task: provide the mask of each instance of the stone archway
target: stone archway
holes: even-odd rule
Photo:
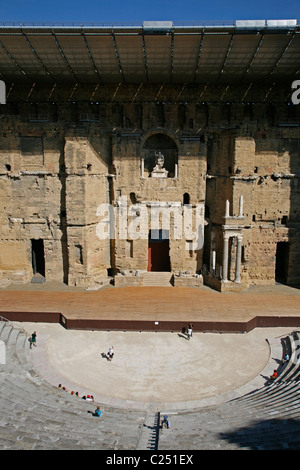
[[[164,168],[168,173],[168,177],[174,178],[176,174],[176,167],[178,163],[178,150],[176,145],[173,139],[166,135],[162,133],[157,133],[150,136],[146,141],[143,148],[144,166],[145,176],[150,177],[153,170],[156,164],[157,155],[160,151],[164,158]]]

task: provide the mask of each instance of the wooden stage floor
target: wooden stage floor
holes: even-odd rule
[[[64,318],[66,328],[111,329],[132,329],[161,330],[180,329],[190,322],[194,324],[195,330],[207,331],[217,329],[219,324],[221,330],[235,330],[234,324],[245,324],[255,318],[270,318],[272,324],[253,324],[249,329],[256,326],[300,326],[300,288],[280,285],[260,287],[253,287],[238,294],[220,293],[208,288],[138,287],[117,288],[110,286],[94,291],[87,291],[50,284],[40,285],[13,286],[5,289],[0,289],[0,315],[9,319],[21,321],[19,317],[13,317],[14,312],[35,313],[41,315],[37,321],[42,321],[43,314],[46,322],[50,320],[44,314],[59,312]],[[24,321],[32,321],[32,317]],[[242,331],[246,326],[240,326]]]

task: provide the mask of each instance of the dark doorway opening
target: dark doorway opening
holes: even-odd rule
[[[190,197],[188,193],[184,193],[183,198],[183,204],[186,205],[190,204]]]
[[[148,271],[163,272],[170,272],[170,267],[169,244],[169,234],[166,234],[164,230],[157,230],[151,231],[151,229],[149,233],[148,256]]]
[[[283,283],[287,283],[288,272],[289,256],[289,243],[287,242],[277,242],[276,255],[275,278],[276,282]]]
[[[40,275],[44,277],[45,277],[45,266],[44,245],[44,241],[41,239],[32,239],[31,242],[32,263],[33,273],[35,275]]]

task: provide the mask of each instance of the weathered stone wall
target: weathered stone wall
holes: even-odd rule
[[[109,240],[103,240],[98,237],[96,228],[99,221],[97,215],[97,209],[100,204],[109,203],[108,183],[107,179],[108,171],[108,163],[105,151],[105,143],[98,140],[93,147],[95,136],[89,137],[66,137],[65,150],[65,165],[66,177],[65,184],[68,254],[69,265],[68,282],[73,285],[89,286],[103,277],[107,277],[107,270],[110,266],[110,247]]]
[[[252,103],[250,97],[255,89],[236,90],[236,94],[247,96],[249,103],[226,102],[228,93],[235,94],[234,88],[190,87],[169,84],[157,86],[113,86],[99,87],[99,103],[84,101],[74,94],[74,100],[32,104],[24,102],[9,103],[2,107],[0,142],[0,281],[29,282],[33,276],[32,257],[32,240],[43,240],[46,279],[66,282],[70,285],[90,286],[112,273],[124,270],[148,270],[148,226],[145,237],[132,240],[128,234],[122,239],[101,239],[97,233],[102,215],[97,214],[97,208],[103,204],[109,204],[116,209],[120,197],[126,197],[129,205],[145,205],[149,217],[151,202],[175,203],[182,209],[187,200],[194,208],[201,203],[206,207],[205,243],[203,249],[193,250],[184,234],[181,240],[169,239],[170,268],[174,272],[202,272],[204,262],[210,272],[212,265],[212,251],[216,253],[217,274],[221,273],[223,254],[223,230],[226,202],[230,202],[230,215],[238,217],[240,196],[244,198],[243,219],[239,221],[243,235],[241,276],[242,284],[274,283],[280,243],[287,243],[285,275],[285,282],[300,283],[300,243],[298,234],[300,222],[300,133],[299,129],[300,113],[299,107],[280,103],[263,102],[267,91],[261,92],[261,102]],[[148,167],[142,175],[142,160],[156,150],[172,160],[172,170],[167,178],[152,178]],[[234,278],[236,244],[234,240],[231,246],[230,278]],[[47,118],[39,121],[39,113]],[[127,225],[134,219],[128,215]],[[164,138],[166,147],[159,147]],[[171,230],[175,220],[171,215]]]
[[[182,210],[184,203],[184,194],[188,192],[190,205],[205,204],[206,146],[199,139],[195,142],[191,141],[180,142],[176,136],[171,136],[178,153],[178,163],[177,176],[173,177],[159,178],[151,177],[151,173],[147,172],[142,173],[142,161],[145,143],[149,137],[155,135],[157,131],[152,133],[148,133],[144,139],[138,138],[115,139],[113,147],[113,164],[115,171],[114,185],[115,201],[121,196],[127,198],[128,206],[132,205],[133,196],[137,205],[142,204],[147,205],[148,221],[148,228],[145,235],[133,241],[132,250],[135,254],[131,257],[126,255],[126,246],[129,242],[125,239],[116,244],[115,256],[116,262],[116,269],[134,269],[147,270],[148,260],[148,234],[151,224],[151,203],[161,202],[178,204]],[[170,259],[172,271],[178,271],[183,268],[194,273],[202,266],[202,259],[198,259],[200,254],[186,249],[186,240],[183,227],[181,239],[175,239],[172,235],[174,229],[173,224],[172,209],[170,209],[170,226],[171,232],[170,247]],[[128,227],[132,219],[128,218]]]
[[[24,124],[18,119],[7,117],[1,121],[2,132],[0,145],[1,149],[1,172],[0,176],[1,196],[1,215],[0,278],[4,280],[11,280],[23,282],[29,281],[32,276],[31,249],[31,239],[44,239],[45,255],[45,274],[49,280],[63,280],[61,213],[61,184],[58,175],[59,163],[61,155],[61,135],[55,131],[54,126],[49,126],[47,134],[44,136],[40,129],[33,129],[28,123]],[[21,146],[24,141],[30,141],[29,145]],[[33,156],[28,152],[31,145],[33,149]]]
[[[210,178],[207,182],[207,193],[206,202],[210,210],[210,230],[217,232],[216,243],[217,263],[222,265],[223,247],[221,232],[222,218],[225,212],[225,199],[230,200],[230,215],[239,216],[239,199],[242,194],[244,199],[243,238],[242,273],[242,279],[245,284],[254,283],[275,283],[277,243],[285,242],[289,245],[285,281],[291,283],[299,283],[299,261],[300,257],[298,237],[296,235],[299,224],[299,133],[299,129],[286,127],[282,129],[273,129],[262,132],[256,130],[253,136],[243,136],[240,130],[231,131],[231,138],[224,136],[232,157],[231,174],[226,175],[226,165],[229,161],[227,153],[222,166],[218,161],[220,147],[216,141],[210,147]],[[234,260],[234,246],[231,246],[230,257]],[[233,278],[234,262],[231,263],[231,278]],[[228,142],[228,138],[233,143],[233,147]],[[215,198],[219,201],[216,205]]]

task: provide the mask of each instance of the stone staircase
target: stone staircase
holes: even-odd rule
[[[155,412],[147,413],[145,420],[143,424],[143,430],[140,437],[138,446],[136,450],[151,450],[153,451],[157,450],[159,435],[160,414]]]
[[[172,274],[169,272],[148,272],[143,274],[143,286],[147,286],[172,287],[172,282],[171,284],[172,278]]]

